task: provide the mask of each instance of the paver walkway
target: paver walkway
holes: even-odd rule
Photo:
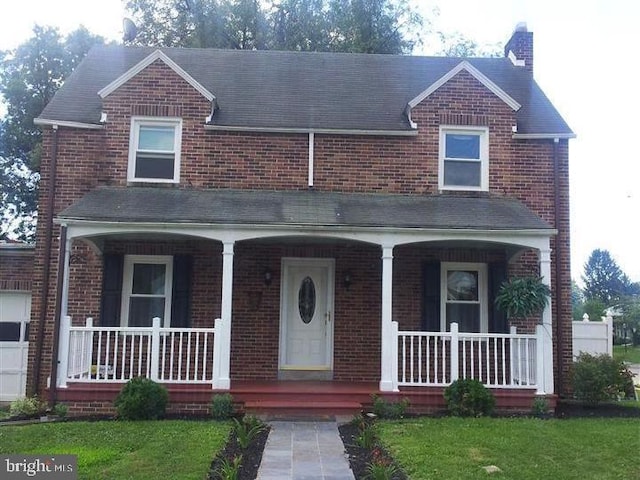
[[[262,459],[257,478],[259,480],[354,480],[340,436],[335,422],[323,422],[275,421],[270,423],[271,428]]]

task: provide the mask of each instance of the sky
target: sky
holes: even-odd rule
[[[433,28],[447,33],[459,32],[481,44],[506,43],[518,22],[525,22],[534,35],[534,77],[578,137],[570,141],[571,225],[572,277],[579,282],[590,253],[596,248],[608,250],[621,268],[634,281],[640,281],[640,254],[636,249],[640,241],[640,154],[627,151],[636,143],[633,139],[640,99],[633,64],[637,55],[640,3],[636,0],[443,0],[410,0],[416,8],[433,21]],[[3,14],[0,20],[0,50],[11,49],[28,39],[35,24],[57,26],[64,35],[81,25],[108,39],[120,40],[122,36],[122,18],[127,15],[121,0],[22,0],[3,5]],[[430,54],[426,44],[415,54]],[[436,17],[432,14],[434,7],[440,12]]]

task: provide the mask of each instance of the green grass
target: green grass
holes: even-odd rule
[[[640,419],[619,419],[615,418],[593,419],[543,420],[523,418],[478,418],[471,419],[449,417],[445,418],[429,418],[380,423],[380,437],[412,480],[449,478],[456,479],[484,479],[488,476],[482,466],[497,465],[503,472],[490,476],[502,479],[534,480],[552,478],[567,480],[640,478],[640,465],[637,454],[640,450]]]
[[[613,358],[624,361],[629,363],[640,364],[640,346],[636,346],[634,347],[630,345],[626,347],[621,345],[615,345],[613,348]]]
[[[230,423],[207,421],[158,421],[136,422],[115,421],[83,422],[69,422],[0,427],[0,453],[43,454],[74,454],[78,456],[79,479],[100,479],[145,480],[155,478],[169,478],[179,480],[195,479],[203,480],[215,455],[224,447],[230,428]]]

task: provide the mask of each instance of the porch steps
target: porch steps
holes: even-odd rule
[[[240,402],[244,406],[243,410],[247,413],[279,418],[292,417],[307,417],[314,418],[330,416],[352,416],[362,411],[363,405],[371,403],[371,394],[376,388],[376,384],[326,381],[278,381],[276,382],[234,382],[232,392],[235,401]]]

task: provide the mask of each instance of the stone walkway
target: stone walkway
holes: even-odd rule
[[[257,477],[258,480],[354,480],[340,436],[335,422],[327,422],[276,421],[270,422],[271,428]]]

